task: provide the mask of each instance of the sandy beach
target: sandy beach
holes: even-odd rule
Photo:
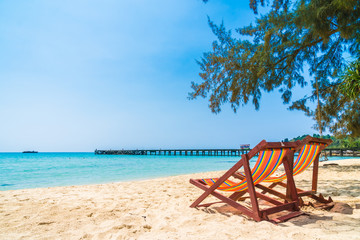
[[[327,196],[331,196],[335,202],[347,203],[354,209],[352,214],[342,214],[306,207],[301,209],[309,215],[303,215],[287,222],[276,225],[266,221],[256,222],[220,204],[207,208],[192,209],[188,206],[203,192],[189,183],[189,178],[214,177],[220,176],[222,172],[201,173],[149,180],[92,185],[6,191],[0,192],[0,239],[300,239],[360,239],[360,159],[333,161],[339,166],[322,166],[331,162],[320,163],[318,191]],[[296,178],[297,187],[306,188],[311,182],[311,172],[308,170]]]

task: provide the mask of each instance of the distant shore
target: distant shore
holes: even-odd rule
[[[0,239],[215,239],[325,239],[359,239],[360,233],[360,209],[355,209],[352,215],[328,212],[307,207],[301,209],[310,215],[302,216],[276,226],[268,222],[255,222],[228,208],[223,208],[221,204],[206,208],[193,209],[188,207],[202,192],[188,182],[190,178],[209,177],[218,177],[223,171],[217,171],[154,179],[150,180],[79,186],[45,188],[4,191],[0,191]],[[360,204],[360,158],[338,161],[328,161],[320,163],[318,191],[330,196],[336,201],[347,203],[354,208]],[[311,172],[307,171],[297,176],[296,180],[297,186],[302,188],[308,186],[311,181]],[[339,164],[334,166],[323,166],[330,163]]]

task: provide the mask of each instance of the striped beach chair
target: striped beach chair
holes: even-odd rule
[[[328,139],[313,138],[313,137],[308,136],[301,141],[296,142],[298,145],[295,150],[300,152],[293,166],[293,177],[303,172],[307,169],[313,164],[312,189],[307,191],[297,188],[297,193],[299,200],[300,205],[305,205],[301,197],[307,196],[321,203],[328,203],[332,202],[331,196],[329,199],[325,199],[322,194],[316,195],[317,191],[319,157],[322,150],[332,143],[332,140]],[[270,193],[286,200],[289,199],[289,194],[285,195],[273,189],[277,186],[281,186],[287,188],[287,184],[284,181],[288,179],[286,173],[283,173],[277,176],[269,176],[262,181],[265,182],[272,183],[270,186],[266,187],[260,184],[256,186],[264,191],[261,193]],[[244,177],[240,177],[241,180]]]
[[[252,218],[257,221],[266,220],[274,222],[282,222],[294,217],[303,214],[299,210],[297,193],[291,172],[291,162],[293,158],[294,150],[296,143],[291,143],[267,142],[263,140],[247,154],[242,155],[242,158],[220,178],[190,179],[190,183],[205,191],[190,207],[207,207],[217,203],[225,203],[239,210],[244,214]],[[286,176],[289,181],[290,195],[292,200],[284,203],[259,192],[255,192],[255,186],[272,175],[281,164],[289,175]],[[244,177],[240,182],[236,182],[229,179],[239,168],[244,168]],[[251,207],[247,207],[238,202],[243,199],[244,194],[249,194],[251,202]],[[201,204],[210,194],[221,201],[209,203]],[[271,207],[264,209],[260,209],[258,199],[266,201]],[[249,160],[258,154],[257,162],[254,167],[250,170]],[[268,215],[285,211],[285,215],[274,217],[272,218]]]

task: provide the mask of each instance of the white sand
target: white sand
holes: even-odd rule
[[[211,177],[219,177],[221,172],[194,174],[143,181],[115,183],[96,185],[78,186],[20,190],[0,192],[0,239],[198,239],[320,239],[360,239],[360,209],[355,209],[352,215],[328,212],[307,207],[302,210],[308,212],[309,216],[304,215],[281,224],[277,225],[264,221],[256,222],[232,211],[224,211],[220,204],[207,208],[192,209],[188,206],[203,192],[188,182],[190,178]],[[353,207],[360,202],[360,159],[335,161],[341,166],[333,166],[321,167],[319,171],[319,191],[332,196],[335,201],[346,202]],[[297,177],[297,187],[305,187],[310,185],[312,172],[308,171]]]

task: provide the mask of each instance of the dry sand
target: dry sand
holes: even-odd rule
[[[308,207],[301,209],[310,214],[295,218],[287,222],[276,225],[265,221],[256,222],[244,216],[219,208],[220,204],[207,208],[192,209],[188,206],[203,192],[189,183],[189,178],[212,177],[220,176],[221,172],[207,173],[185,175],[151,180],[93,185],[7,191],[0,191],[0,239],[198,239],[320,239],[360,239],[360,209],[355,209],[352,215],[329,212]],[[360,203],[360,159],[336,161],[340,166],[332,166],[320,167],[319,174],[319,191],[333,197],[334,201],[347,203],[354,208]],[[309,170],[297,177],[297,187],[309,187],[311,174]]]

